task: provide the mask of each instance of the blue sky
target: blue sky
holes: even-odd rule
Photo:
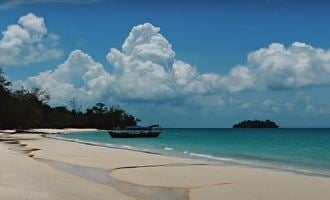
[[[142,119],[144,123],[158,122],[167,127],[228,127],[241,119],[268,118],[275,120],[283,127],[327,127],[330,119],[329,89],[330,81],[330,28],[327,24],[330,18],[328,10],[330,3],[323,1],[264,0],[236,1],[131,1],[104,1],[98,0],[84,1],[74,0],[70,1],[48,0],[45,4],[37,0],[31,1],[19,0],[15,1],[0,1],[0,29],[3,33],[0,43],[0,64],[4,66],[7,77],[14,82],[15,86],[23,85],[27,87],[39,86],[48,89],[52,97],[51,104],[67,104],[74,95],[83,107],[102,101],[111,105],[121,105],[127,110]],[[20,28],[9,31],[9,26],[15,24]],[[33,42],[25,37],[26,30]]]

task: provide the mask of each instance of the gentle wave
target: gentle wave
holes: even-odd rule
[[[191,152],[190,154],[189,152],[189,155],[203,158],[215,160],[224,161],[228,161],[233,162],[234,160],[235,159],[228,158],[218,157],[206,154],[195,153]]]
[[[167,151],[174,152],[170,155],[182,157],[196,158],[223,162],[223,163],[234,164],[249,166],[253,167],[273,169],[277,170],[288,171],[301,174],[315,176],[330,177],[330,175],[328,172],[322,173],[324,172],[317,172],[313,170],[304,169],[297,167],[293,167],[289,166],[270,163],[250,160],[236,159],[232,158],[220,157],[211,155],[192,152],[187,151],[181,152],[175,152],[173,148],[170,147],[166,147],[162,150]],[[70,138],[66,138],[59,136],[44,136],[46,137],[66,141],[74,142],[82,144],[97,146],[109,148],[127,150],[146,153],[152,154],[165,155],[169,155],[164,152],[160,153],[155,151],[150,151],[147,149],[141,149],[127,145],[116,145],[107,143],[103,143],[88,141],[77,139]]]
[[[70,138],[66,138],[59,136],[46,136],[53,138],[61,140],[75,142],[83,144],[98,146],[112,148],[119,149],[136,151],[141,152],[158,154],[162,154],[162,153],[157,152],[153,151],[149,151],[148,149],[141,149],[137,148],[127,145],[115,145],[107,143],[103,143],[88,141],[77,139]],[[250,162],[237,159],[221,157],[219,157],[211,155],[198,153],[185,151],[182,153],[185,154],[189,155],[189,157],[193,156],[193,157],[201,159],[206,159],[216,161],[228,162],[232,163],[248,165],[259,166],[256,162]],[[169,151],[174,151],[174,149],[170,147],[166,147],[162,150]],[[179,154],[175,154],[176,156]],[[165,155],[167,154],[163,153]]]
[[[222,157],[205,154],[190,152],[189,154],[188,152],[185,154],[191,155],[189,156],[197,157],[201,159],[203,159],[215,161],[219,161],[225,163],[236,164],[252,166],[258,167],[262,167],[262,165],[258,164],[258,162],[242,160],[243,159],[237,159],[225,157]]]
[[[304,169],[297,167],[288,166],[284,165],[276,164],[269,163],[256,161],[250,161],[239,159],[228,158],[222,157],[218,157],[206,154],[193,153],[189,153],[189,155],[210,160],[223,161],[221,162],[235,164],[253,167],[263,168],[277,170],[286,171],[312,176],[330,177],[330,174],[326,172],[310,170],[308,169]]]
[[[46,136],[46,137],[55,139],[60,140],[66,141],[79,143],[82,144],[90,145],[94,146],[98,146],[103,147],[116,149],[127,150],[133,151],[146,153],[153,154],[159,154],[159,153],[151,151],[150,151],[147,149],[141,149],[137,148],[127,145],[116,145],[107,143],[103,143],[87,141],[78,139],[66,138],[59,136]]]
[[[121,145],[121,147],[129,149],[134,149],[134,147],[127,145]]]

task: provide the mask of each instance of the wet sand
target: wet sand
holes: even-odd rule
[[[206,161],[180,158],[119,149],[114,149],[46,138],[38,134],[0,134],[0,199],[107,199],[213,199],[271,200],[273,199],[304,200],[316,199],[321,200],[328,200],[330,196],[330,178],[322,177],[316,177],[274,170],[231,165]]]

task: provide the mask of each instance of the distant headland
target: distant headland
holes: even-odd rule
[[[234,125],[233,124],[233,128],[278,128],[279,126],[274,122],[268,119],[264,121],[260,120],[245,120],[238,123]]]

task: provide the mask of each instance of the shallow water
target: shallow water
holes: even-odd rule
[[[75,165],[58,161],[43,159],[36,159],[51,166],[54,168],[64,172],[67,172],[88,180],[110,186],[119,191],[125,194],[134,198],[140,199],[159,200],[169,200],[167,199],[176,200],[188,200],[188,193],[185,189],[179,188],[152,187],[144,186],[126,182],[115,179],[110,174],[112,170],[108,170],[90,167]]]
[[[330,176],[330,129],[165,129],[159,138],[144,138],[116,139],[109,137],[106,131],[99,131],[79,133],[75,133],[59,136],[65,138],[80,141],[90,142],[107,146],[165,154],[178,156],[209,159],[234,163],[288,170],[300,172],[307,174],[312,174]]]

